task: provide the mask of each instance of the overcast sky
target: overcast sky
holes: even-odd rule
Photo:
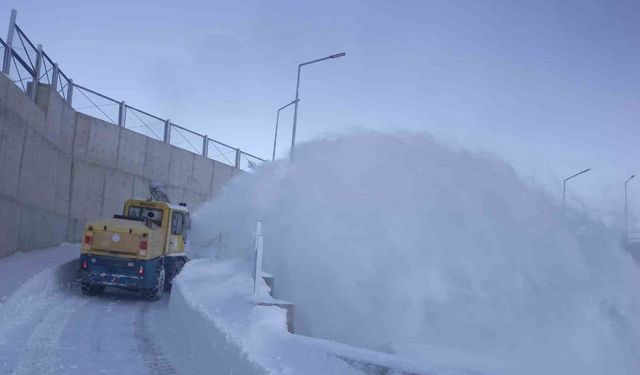
[[[353,129],[426,131],[445,142],[498,155],[512,164],[521,175],[534,179],[560,198],[563,178],[586,167],[594,170],[570,183],[569,196],[583,201],[592,208],[621,212],[624,179],[640,170],[638,146],[640,139],[640,1],[625,1],[312,1],[46,1],[3,0],[0,4],[0,23],[3,40],[11,8],[18,8],[18,22],[35,43],[40,43],[65,73],[79,83],[157,115],[263,157],[271,156],[276,109],[294,98],[297,63],[344,51],[348,56],[305,67],[302,75],[298,141]],[[288,150],[293,111],[284,110],[281,117],[280,156]],[[634,206],[640,206],[640,178],[630,185]]]

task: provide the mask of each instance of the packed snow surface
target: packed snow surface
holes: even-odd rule
[[[424,135],[361,133],[311,142],[296,150],[295,160],[271,163],[234,179],[218,197],[195,212],[192,242],[211,257],[250,259],[253,252],[253,237],[256,219],[263,221],[265,270],[275,275],[275,297],[296,303],[296,326],[299,333],[395,354],[421,363],[462,366],[494,374],[640,374],[640,273],[620,247],[618,238],[606,227],[577,212],[569,212],[565,221],[556,200],[520,179],[510,166],[498,159],[444,146]]]
[[[0,374],[49,375],[100,374],[173,375],[178,374],[169,360],[168,353],[156,343],[161,342],[155,331],[162,333],[169,327],[175,325],[166,320],[168,298],[154,303],[142,300],[136,294],[108,288],[104,295],[91,297],[81,294],[79,286],[71,281],[78,266],[79,244],[64,244],[55,247],[27,252],[0,259],[0,282],[12,288],[2,288],[3,293],[7,292],[0,307]]]

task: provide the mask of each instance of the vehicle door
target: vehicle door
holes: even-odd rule
[[[186,221],[187,219],[185,213],[180,211],[171,211],[171,219],[168,237],[166,253],[169,254],[179,254],[184,253],[185,249],[186,237]]]

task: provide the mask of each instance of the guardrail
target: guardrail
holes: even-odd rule
[[[34,45],[23,31],[16,23],[16,11],[12,10],[6,42],[0,38],[0,53],[3,57],[2,72],[6,75],[32,99],[36,101],[38,82],[52,86],[71,107],[78,111],[158,140],[206,157],[244,170],[253,168],[266,160],[213,139],[173,123],[168,119],[164,119],[93,90],[77,84],[60,70],[57,64],[44,52],[41,44]]]

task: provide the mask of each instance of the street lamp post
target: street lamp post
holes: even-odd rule
[[[562,205],[563,213],[563,217],[565,216],[566,202],[566,185],[567,181],[571,179],[587,172],[591,170],[590,168],[584,170],[564,179],[563,186],[563,201]]]
[[[626,180],[624,185],[625,201],[624,213],[625,217],[625,245],[628,240],[628,203],[627,186],[628,182],[635,177],[635,173],[634,175],[632,175]]]
[[[336,54],[299,64],[298,67],[297,78],[295,103],[294,108],[294,115],[292,137],[290,154],[290,158],[293,159],[295,144],[296,133],[297,127],[297,117],[299,96],[300,76],[301,71],[301,67],[326,60],[331,59],[342,57],[347,54],[343,52]]]
[[[278,131],[279,115],[280,111],[284,109],[297,102],[297,98],[296,100],[294,100],[282,107],[277,110],[277,116],[275,129],[274,142],[273,149],[272,162],[275,158],[276,148],[277,137]]]

